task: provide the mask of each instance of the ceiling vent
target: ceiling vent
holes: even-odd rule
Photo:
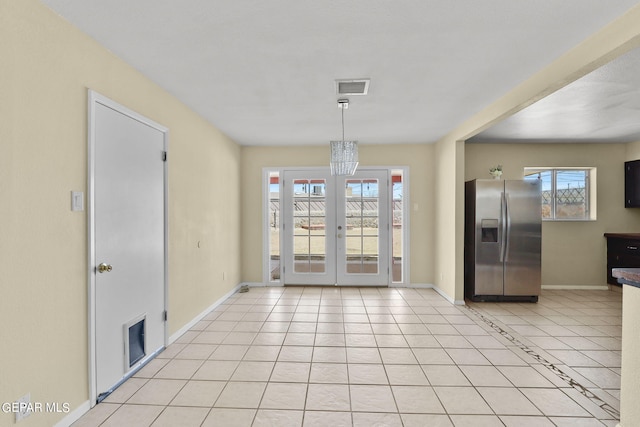
[[[370,82],[370,79],[352,79],[350,80],[336,80],[336,85],[337,95],[367,95],[369,86]]]

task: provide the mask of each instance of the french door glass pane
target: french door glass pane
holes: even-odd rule
[[[403,260],[402,247],[402,237],[403,215],[402,208],[403,204],[402,199],[403,191],[402,172],[397,172],[392,175],[393,190],[392,195],[392,231],[391,235],[392,241],[392,255],[391,259],[392,263],[391,267],[392,273],[392,282],[402,282],[402,264]]]
[[[363,249],[362,244],[362,240],[361,236],[347,236],[346,242],[346,249],[347,255],[351,255],[358,256],[362,253]]]
[[[299,179],[293,181],[294,201],[293,211],[294,223],[293,241],[294,257],[294,272],[299,273],[324,273],[326,268],[326,236],[325,232],[326,216],[326,181],[321,179]]]
[[[275,281],[280,280],[280,264],[281,260],[280,251],[280,214],[281,210],[280,195],[279,172],[271,172],[269,175],[269,226],[270,233],[269,250],[269,281]]]
[[[345,242],[346,274],[377,274],[379,269],[379,232],[378,228],[379,220],[379,183],[377,179],[347,179],[345,195],[345,215],[346,237]]]

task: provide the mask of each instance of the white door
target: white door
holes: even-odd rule
[[[166,129],[91,92],[91,109],[90,152],[92,184],[91,204],[93,254],[90,267],[94,285],[95,359],[95,391],[98,401],[135,370],[165,346],[165,165],[164,161]]]
[[[283,193],[284,253],[286,254],[284,262],[284,274],[285,284],[328,285],[336,284],[335,241],[336,237],[335,228],[335,179],[326,171],[284,171],[283,176]]]
[[[337,177],[337,283],[343,285],[367,285],[376,286],[389,285],[389,276],[390,255],[389,251],[390,214],[388,170],[362,170],[349,177]]]
[[[388,170],[360,170],[352,177],[334,177],[326,170],[301,171],[287,170],[282,174],[283,196],[283,255],[284,261],[283,280],[285,285],[335,285],[382,286],[389,284],[389,211]]]

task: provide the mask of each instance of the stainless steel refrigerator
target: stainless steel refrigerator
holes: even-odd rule
[[[534,181],[500,180],[472,180],[465,184],[465,296],[474,301],[516,300],[537,302],[541,287],[541,183],[538,179]]]

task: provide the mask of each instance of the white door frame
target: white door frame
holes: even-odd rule
[[[262,207],[263,211],[262,220],[263,227],[262,274],[262,284],[269,286],[284,286],[282,267],[284,263],[281,258],[279,280],[271,281],[270,258],[270,217],[269,210],[270,188],[270,173],[278,172],[281,181],[285,170],[311,171],[318,170],[325,170],[327,167],[262,167]],[[397,170],[402,171],[403,188],[402,209],[403,213],[402,234],[402,282],[392,282],[390,277],[389,287],[406,287],[411,285],[410,276],[410,208],[411,204],[410,195],[410,168],[406,166],[367,166],[362,169],[375,170]],[[281,234],[279,250],[280,254],[284,254],[283,239]],[[283,198],[283,190],[281,184],[279,198],[281,205]],[[392,199],[393,184],[389,182],[390,199]],[[389,251],[390,257],[393,252],[390,246]],[[391,238],[388,245],[392,245]]]
[[[145,124],[164,134],[164,151],[168,153],[168,128],[161,125],[141,115],[94,91],[89,88],[88,93],[88,195],[87,199],[88,251],[87,267],[88,279],[88,301],[89,381],[90,403],[91,407],[95,406],[98,398],[97,382],[96,343],[96,271],[95,248],[96,243],[95,234],[95,134],[96,107],[99,104],[105,106]],[[164,297],[165,311],[168,310],[168,178],[168,171],[167,162],[164,162],[164,209]],[[164,345],[168,345],[168,323],[164,321]]]

